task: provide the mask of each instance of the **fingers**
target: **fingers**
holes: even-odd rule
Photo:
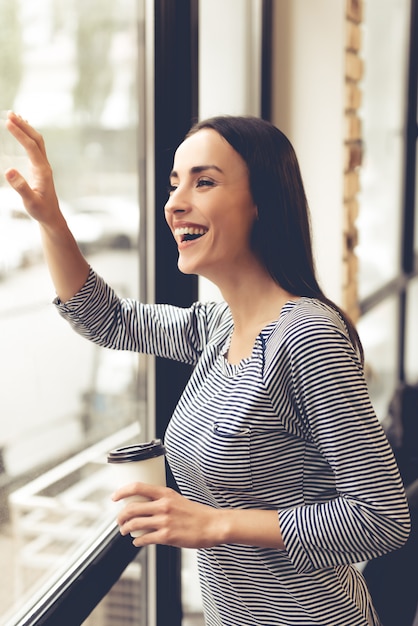
[[[25,149],[32,160],[36,163],[36,157],[46,158],[46,153],[44,141],[42,135],[37,131],[25,120],[13,112],[9,112],[6,122],[6,127],[9,131]]]
[[[126,535],[133,532],[139,531],[147,533],[155,531],[159,531],[167,525],[167,521],[172,507],[171,497],[175,495],[172,489],[141,483],[133,483],[122,488],[115,493],[112,498],[115,502],[123,499],[125,504],[119,512],[116,520],[122,535]]]
[[[134,491],[130,489],[124,489],[124,506],[119,512],[117,519],[117,523],[121,528],[135,518],[149,518],[157,515],[166,514],[169,507],[169,498],[165,498],[163,494],[154,494],[154,498],[150,497],[145,498],[143,491]],[[115,502],[118,499],[113,498]]]
[[[165,488],[137,482],[124,486],[116,491],[112,496],[112,501],[117,502],[123,500],[126,504],[120,511],[117,518],[117,524],[119,525],[121,534],[126,535],[134,531],[141,531],[148,532],[155,529],[155,516],[158,512]],[[153,519],[152,528],[148,527]]]
[[[12,188],[16,190],[21,196],[23,200],[29,200],[33,196],[33,192],[29,185],[22,175],[18,171],[14,169],[8,169],[4,174],[5,178]]]
[[[137,520],[143,520],[149,523],[154,516],[158,514],[158,509],[152,500],[146,500],[148,501],[136,502],[130,502],[124,506],[119,513],[116,521],[121,530],[122,534],[126,534],[132,530],[131,525]]]
[[[58,201],[54,189],[52,177],[47,169],[46,169],[39,175],[36,171],[32,176],[33,182],[32,186],[28,184],[24,177],[15,169],[10,169],[6,171],[4,175],[7,181],[10,185],[21,197],[25,208],[29,215],[40,223],[50,224],[57,223],[57,220],[63,219],[60,213]]]
[[[136,492],[141,491],[141,497],[146,490],[149,495],[151,486],[155,496],[157,491],[161,494],[158,498],[141,501],[130,501],[120,510],[117,520],[122,536],[130,534],[135,537],[134,545],[138,547],[151,544],[160,544],[192,548],[214,546],[212,539],[205,531],[208,518],[208,510],[212,516],[212,509],[204,505],[193,503],[176,492],[172,489],[145,485],[138,482]],[[135,484],[124,488],[124,493],[132,494]]]
[[[112,494],[112,500],[116,502],[117,501],[128,498],[134,496],[140,496],[146,498],[150,500],[154,500],[162,497],[168,488],[165,487],[147,484],[145,483],[135,482],[122,487]]]
[[[146,501],[144,502],[131,502],[124,507],[120,512],[117,518],[117,522],[121,535],[127,535],[131,533],[149,533],[159,530],[162,522],[162,517],[159,504],[160,501]]]
[[[30,215],[36,216],[34,214],[34,209],[37,203],[37,197],[34,191],[25,179],[17,170],[13,169],[8,169],[4,174],[5,178],[12,188],[20,195],[25,206]]]
[[[30,136],[35,140],[39,139],[40,133],[33,128],[30,124],[19,115],[13,112],[14,111],[9,111],[7,116],[6,125],[11,131],[11,127],[16,127],[20,129],[24,133]]]
[[[47,159],[44,141],[42,135],[37,131],[25,120],[13,112],[9,112],[6,122],[7,129],[26,151],[30,162],[30,185],[16,169],[10,169],[5,172],[5,178],[12,188],[20,194],[26,209],[30,216],[42,223],[51,225],[62,221],[54,185],[52,169]]]

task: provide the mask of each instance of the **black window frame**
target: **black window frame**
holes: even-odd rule
[[[190,306],[198,297],[198,276],[187,276],[179,272],[177,265],[177,252],[172,240],[172,235],[166,224],[163,208],[167,198],[168,177],[171,169],[175,150],[198,116],[198,2],[194,0],[157,0],[155,15],[155,105],[154,109],[155,139],[155,260],[155,299],[157,303],[168,303],[183,307]],[[181,580],[181,549],[167,546],[156,546],[156,616],[157,626],[182,626]],[[155,403],[156,435],[162,439],[170,417],[191,373],[190,367],[165,359],[155,359],[155,372],[156,390]],[[167,482],[171,487],[176,488],[174,478],[170,475]]]

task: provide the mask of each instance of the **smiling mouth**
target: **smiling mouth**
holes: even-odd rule
[[[181,242],[193,241],[201,237],[207,233],[207,229],[202,227],[182,227],[174,229],[174,236],[179,238]]]

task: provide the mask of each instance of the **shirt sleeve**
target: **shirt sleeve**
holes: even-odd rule
[[[298,432],[303,432],[329,465],[335,478],[335,496],[327,501],[312,503],[279,511],[280,528],[286,549],[297,571],[303,573],[340,564],[359,562],[373,558],[400,547],[406,542],[410,528],[409,513],[401,478],[388,441],[371,405],[361,363],[342,325],[333,322],[332,317],[320,316],[293,326],[285,339],[285,352],[288,392],[295,409],[294,414],[300,423]]]
[[[225,310],[221,305],[196,303],[187,309],[168,305],[149,305],[127,298],[119,298],[112,288],[98,275],[91,269],[86,283],[77,294],[64,304],[57,298],[54,302],[59,312],[79,334],[99,345],[111,349],[135,351],[171,359],[194,365],[198,359]]]

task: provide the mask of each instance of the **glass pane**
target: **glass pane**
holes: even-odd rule
[[[126,568],[119,579],[101,602],[97,606],[90,615],[83,623],[82,626],[137,626],[146,624],[146,591],[142,572],[146,565],[144,557],[144,551],[142,551],[138,557]]]
[[[418,383],[418,361],[417,357],[418,351],[418,324],[417,320],[418,302],[418,278],[416,278],[410,282],[407,293],[407,315],[406,322],[405,361],[405,369],[407,381],[413,384]]]
[[[398,326],[398,302],[396,298],[392,298],[383,302],[361,318],[358,324],[358,331],[364,348],[366,372],[371,399],[377,415],[381,421],[386,415],[388,406],[397,383]]]
[[[403,134],[406,88],[405,84],[406,72],[410,2],[406,0],[382,0],[382,2],[368,2],[364,4],[364,44],[365,72],[363,84],[364,104],[362,112],[364,145],[364,162],[361,172],[360,215],[358,220],[359,236],[358,254],[360,262],[359,289],[361,298],[367,295],[398,274],[400,263],[399,239],[400,235],[400,219],[402,208],[402,174],[404,150]]]
[[[145,418],[146,365],[136,354],[102,349],[76,335],[50,305],[55,294],[41,255],[38,226],[26,216],[17,194],[7,186],[1,175],[0,196],[0,339],[1,343],[0,446],[0,544],[3,561],[11,564],[0,571],[0,616],[13,611],[13,606],[62,567],[100,525],[115,518],[107,474],[106,451],[136,438]],[[0,73],[0,110],[14,109],[43,133],[55,176],[56,186],[64,214],[92,266],[123,296],[138,297],[141,291],[138,246],[140,216],[139,199],[143,157],[143,138],[138,135],[138,113],[143,105],[137,94],[144,94],[143,2],[126,0],[116,3],[109,0],[43,0],[23,2],[0,2],[0,64],[7,68]],[[9,165],[21,166],[20,160]]]

